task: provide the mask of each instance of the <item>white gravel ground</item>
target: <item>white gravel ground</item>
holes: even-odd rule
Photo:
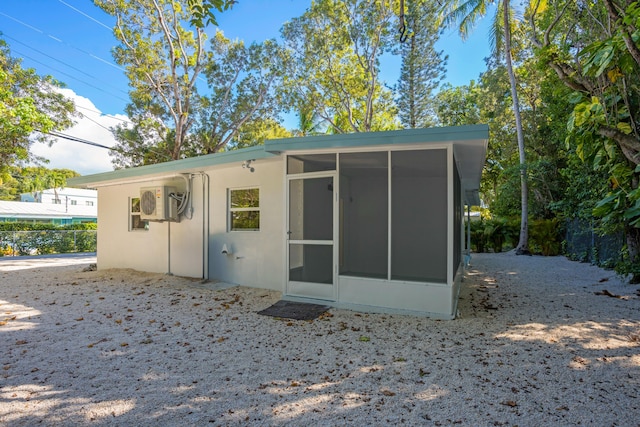
[[[346,425],[497,426],[640,426],[640,287],[624,284],[613,273],[558,257],[526,257],[509,254],[475,254],[461,294],[459,319],[452,321],[437,321],[419,317],[360,313],[335,309],[316,321],[288,321],[255,314],[280,299],[277,292],[238,287],[221,290],[188,279],[123,270],[82,271],[91,258],[34,261],[0,260],[0,426],[66,425],[119,426],[195,425],[326,426]],[[606,290],[613,296],[596,294]]]

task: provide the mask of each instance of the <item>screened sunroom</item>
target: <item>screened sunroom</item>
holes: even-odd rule
[[[284,149],[281,154],[286,155],[287,245],[286,296],[334,301],[344,304],[375,306],[440,314],[444,317],[453,316],[461,272],[462,252],[464,248],[462,215],[464,195],[458,164],[473,162],[468,156],[476,156],[473,172],[479,182],[486,146],[486,138],[458,144],[440,140],[429,141],[424,133],[414,132],[414,141],[398,144],[374,143],[353,147],[345,140],[343,146],[301,151]],[[359,142],[365,135],[357,135],[355,141]]]

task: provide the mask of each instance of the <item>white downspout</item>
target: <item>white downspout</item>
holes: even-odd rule
[[[209,240],[210,220],[209,209],[210,179],[209,175],[203,172],[199,172],[202,180],[202,200],[203,206],[202,211],[203,217],[202,226],[203,252],[202,279],[205,281],[209,279]]]
[[[471,257],[471,222],[470,211],[471,207],[468,203],[467,206],[467,229],[465,259],[465,267],[468,267],[470,263]]]
[[[169,276],[173,275],[171,271],[171,232],[170,227],[171,221],[167,221],[167,238],[168,236],[167,245],[168,243],[167,252],[167,271],[166,275],[170,275]]]

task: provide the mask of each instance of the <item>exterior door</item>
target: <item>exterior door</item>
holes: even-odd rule
[[[287,295],[329,300],[336,300],[336,269],[335,265],[336,255],[335,243],[336,237],[336,204],[335,173],[314,173],[309,176],[288,178],[288,214],[287,259]]]

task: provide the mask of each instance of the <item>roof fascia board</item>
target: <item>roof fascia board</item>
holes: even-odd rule
[[[126,182],[137,178],[146,177],[160,177],[179,173],[191,170],[195,170],[218,165],[249,160],[269,158],[277,155],[265,151],[263,146],[257,146],[231,151],[211,154],[155,164],[77,177],[71,178],[67,180],[67,186],[85,187],[100,186],[117,181]]]
[[[417,144],[458,143],[475,140],[483,141],[486,148],[489,136],[489,125],[467,125],[465,126],[437,127],[422,129],[412,129],[332,135],[326,135],[269,140],[264,145],[161,163],[71,178],[67,182],[68,186],[91,188],[132,181],[141,178],[160,178],[183,172],[195,171],[208,167],[249,160],[274,157],[283,152],[331,149],[349,149],[386,146],[395,147]]]
[[[422,143],[451,142],[471,140],[488,140],[489,134],[487,125],[468,125],[466,126],[440,127],[421,129],[409,129],[392,131],[366,132],[348,134],[312,136],[297,138],[277,139],[265,141],[265,150],[274,153],[302,150],[310,150],[336,148],[344,148],[383,145],[396,145]]]

